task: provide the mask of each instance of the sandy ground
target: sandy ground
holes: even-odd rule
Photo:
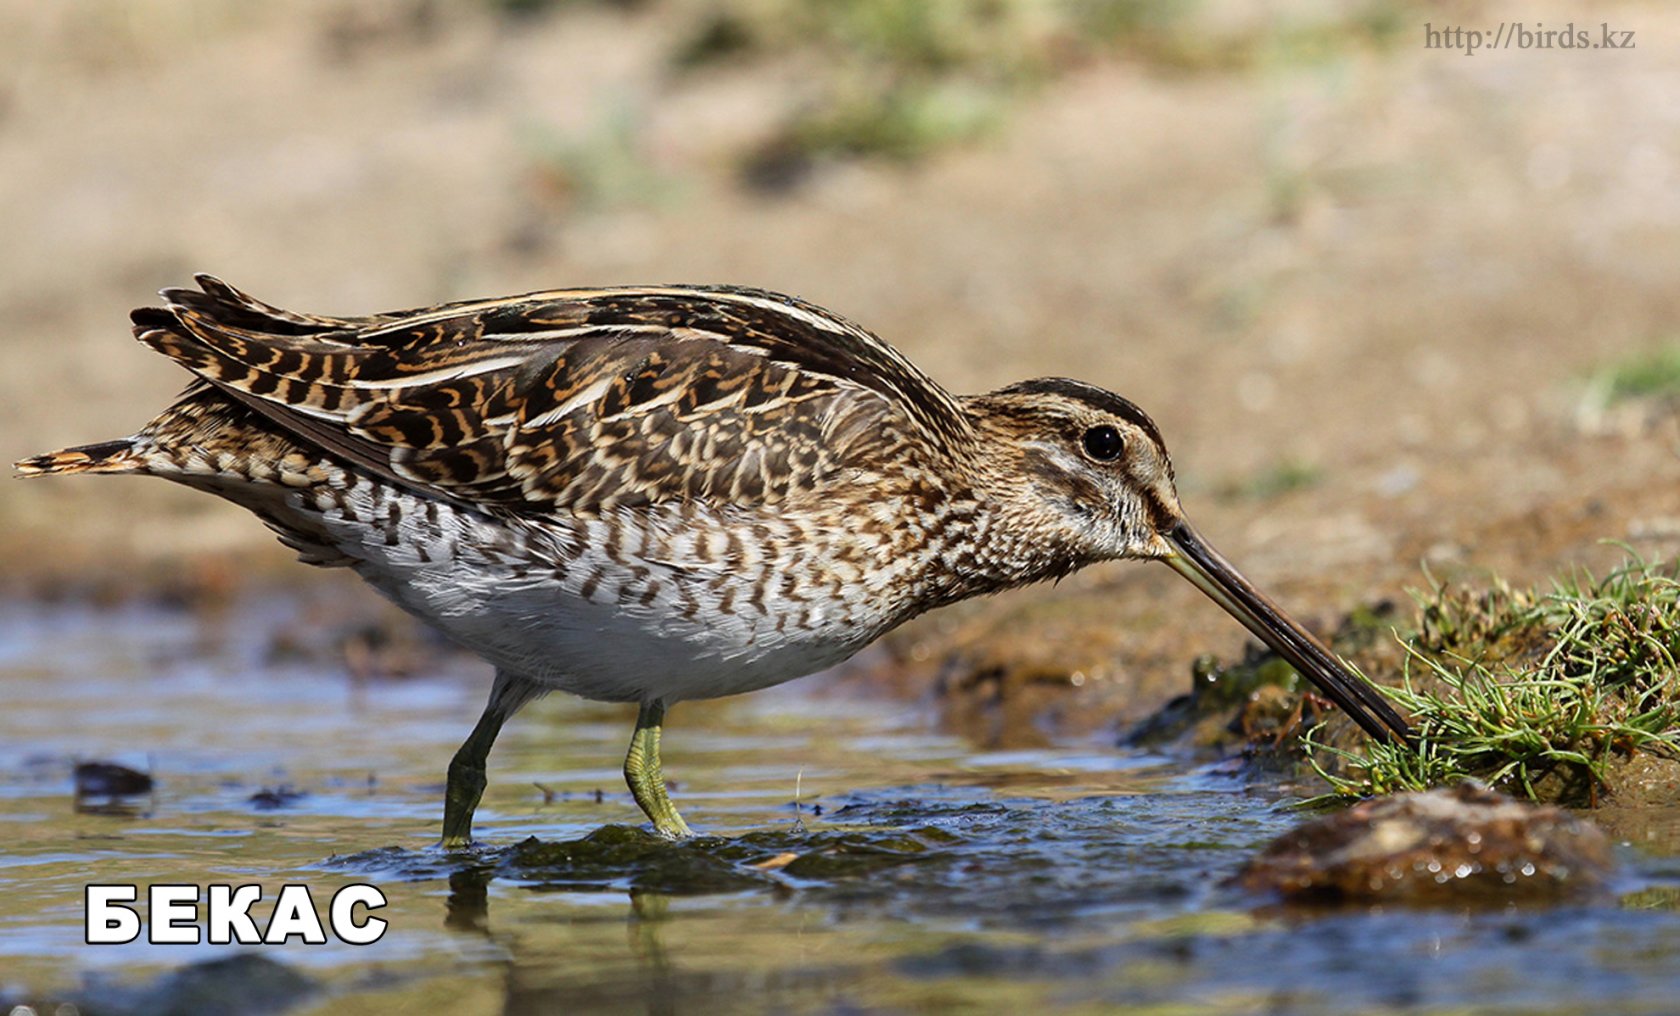
[[[1458,53],[1422,47],[1427,8],[1407,8],[1401,40],[1382,52],[1352,47],[1325,60],[1228,71],[1172,71],[1123,57],[1087,63],[1020,103],[996,137],[906,165],[833,163],[787,195],[758,195],[739,185],[736,161],[803,93],[798,61],[765,60],[675,75],[667,58],[682,22],[657,10],[583,4],[510,23],[463,2],[269,5],[173,0],[144,5],[3,0],[0,16],[0,453],[9,458],[133,431],[185,381],[179,370],[127,339],[125,312],[197,270],[212,271],[272,302],[328,312],[360,312],[561,285],[722,280],[795,292],[871,326],[956,390],[983,390],[1031,375],[1075,375],[1126,393],[1156,416],[1174,451],[1183,498],[1203,530],[1278,597],[1318,620],[1421,582],[1420,562],[1445,575],[1497,570],[1520,581],[1617,559],[1610,538],[1652,555],[1680,551],[1680,428],[1658,403],[1596,411],[1588,382],[1596,372],[1676,340],[1680,286],[1680,11],[1655,3],[1594,4],[1591,18],[1638,32],[1636,51]],[[1060,645],[1043,666],[1080,701],[1150,704],[1183,682],[1193,647],[1235,652],[1241,632],[1160,567],[1120,565],[926,620],[894,644],[909,658],[942,654],[977,617],[1030,663]],[[234,569],[317,582],[239,510],[155,482],[82,479],[0,487],[0,580],[22,590]],[[555,187],[553,146],[609,158],[626,131],[634,169],[604,195]],[[1570,6],[1464,7],[1481,20],[1583,18]],[[1304,466],[1314,483],[1268,495],[1267,479]]]

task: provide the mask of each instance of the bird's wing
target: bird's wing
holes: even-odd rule
[[[166,290],[166,306],[134,311],[135,336],[283,428],[345,460],[412,488],[456,501],[518,510],[587,512],[680,499],[747,505],[777,502],[859,461],[884,428],[918,432],[934,447],[957,443],[970,424],[954,398],[891,347],[858,326],[802,301],[756,289],[674,286],[554,291],[357,318],[299,315],[259,302],[210,276],[198,276],[199,290]]]

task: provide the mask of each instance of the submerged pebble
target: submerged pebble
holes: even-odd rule
[[[274,788],[265,787],[254,793],[248,799],[248,803],[258,811],[270,811],[287,807],[306,796],[306,792],[294,788],[287,783]]]
[[[85,1012],[131,1016],[257,1016],[291,1010],[320,995],[323,987],[312,978],[266,955],[248,952],[190,964],[164,974],[149,984],[137,986],[100,982],[85,990],[85,1007],[57,1006],[59,1012],[71,1007]]]
[[[1468,782],[1457,787],[1377,798],[1305,824],[1277,838],[1235,876],[1234,882],[1252,891],[1276,893],[1293,900],[1443,903],[1541,901],[1602,890],[1613,868],[1609,838],[1593,824],[1557,807],[1529,805]]]
[[[154,781],[151,775],[117,763],[98,761],[77,763],[74,769],[74,784],[77,797],[113,797],[149,794],[153,789]]]

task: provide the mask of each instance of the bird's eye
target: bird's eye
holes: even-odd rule
[[[1116,460],[1124,450],[1124,440],[1116,428],[1110,425],[1100,425],[1089,429],[1084,433],[1082,442],[1085,452],[1093,459],[1106,462]]]

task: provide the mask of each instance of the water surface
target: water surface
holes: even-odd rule
[[[232,979],[293,1002],[298,1011],[375,1012],[410,1006],[467,1013],[578,1010],[673,1012],[1136,1011],[1160,1012],[1671,1011],[1680,973],[1680,920],[1671,910],[1680,862],[1627,848],[1623,898],[1559,908],[1454,911],[1284,909],[1221,884],[1263,842],[1299,820],[1286,801],[1225,771],[1089,742],[1024,752],[990,753],[932,729],[927,709],[899,701],[862,701],[820,678],[734,700],[679,705],[666,735],[666,770],[699,841],[669,846],[644,834],[619,772],[633,711],[554,696],[525,710],[500,739],[478,825],[481,848],[452,857],[434,849],[445,763],[481,707],[488,670],[446,654],[423,677],[353,681],[331,657],[274,653],[271,633],[299,622],[296,606],[267,601],[211,616],[141,606],[109,611],[13,604],[0,614],[0,1001],[75,999],[91,1012],[153,1011],[179,987],[170,972],[239,954],[261,956]],[[388,933],[374,945],[240,947],[83,944],[82,904],[88,882],[261,883],[269,900],[282,884],[305,883],[322,904],[342,885],[372,882],[387,894]],[[70,767],[95,757],[153,771],[159,788],[109,814],[74,809]],[[284,789],[278,808],[253,797]]]

